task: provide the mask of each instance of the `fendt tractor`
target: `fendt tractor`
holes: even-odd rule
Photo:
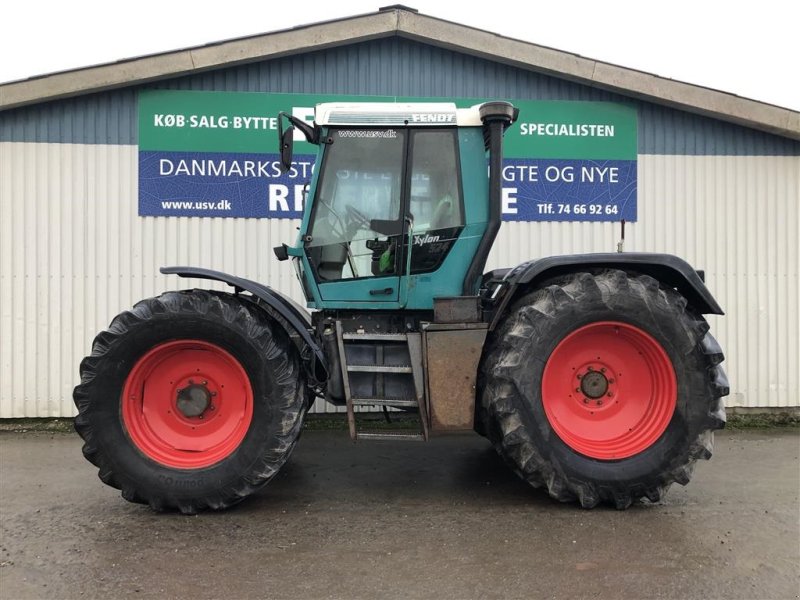
[[[81,381],[73,393],[79,413],[74,425],[84,440],[83,455],[99,468],[99,477],[129,500],[186,513],[230,507],[265,485],[286,462],[300,434],[305,415],[316,397],[345,408],[352,440],[420,440],[453,432],[475,431],[487,438],[519,477],[560,501],[577,501],[587,509],[605,501],[623,510],[639,498],[658,502],[672,483],[687,484],[697,460],[711,457],[714,430],[724,427],[727,381],[720,364],[724,356],[702,315],[723,313],[698,272],[673,255],[619,252],[548,257],[484,273],[487,257],[501,225],[503,134],[518,118],[518,108],[498,100],[459,110],[453,103],[331,103],[317,105],[313,124],[281,112],[278,130],[282,169],[291,169],[294,133],[318,146],[317,166],[308,187],[297,243],[274,248],[278,260],[292,259],[311,314],[269,286],[221,272],[191,267],[162,268],[161,273],[224,282],[233,291],[175,290],[142,301],[119,315],[95,339],[91,354],[80,363]],[[379,427],[364,414],[400,418],[405,428]]]

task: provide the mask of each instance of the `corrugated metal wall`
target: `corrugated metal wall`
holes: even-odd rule
[[[628,101],[639,106],[639,222],[628,227],[626,249],[674,253],[707,272],[707,282],[729,315],[712,319],[712,328],[725,347],[732,391],[728,405],[752,407],[797,406],[800,365],[798,303],[800,292],[800,160],[797,142],[705,118],[608,94],[594,89],[404,40],[390,39],[162,82],[159,87],[190,89],[525,98]],[[137,217],[136,92],[128,89],[0,113],[0,417],[74,415],[71,394],[80,360],[89,351],[92,338],[116,314],[141,298],[197,283],[157,274],[161,265],[186,264],[214,268],[263,281],[300,300],[300,291],[290,265],[273,260],[272,246],[295,238],[296,221]],[[508,266],[530,258],[554,254],[614,250],[619,228],[611,223],[504,223],[488,267]]]

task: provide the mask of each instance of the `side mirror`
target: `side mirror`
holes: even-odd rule
[[[294,127],[290,126],[281,133],[280,140],[280,155],[281,169],[284,174],[286,172],[291,168],[293,151],[293,143]]]
[[[279,246],[273,247],[273,251],[278,261],[283,261],[288,260],[289,257],[287,244],[284,243]]]

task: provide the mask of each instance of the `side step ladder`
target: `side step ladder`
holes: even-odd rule
[[[350,435],[352,440],[414,440],[423,441],[428,439],[428,428],[424,397],[424,383],[422,365],[421,333],[383,333],[343,332],[341,321],[336,321],[337,339],[342,371]],[[382,407],[388,420],[389,408],[406,409],[417,409],[419,418],[419,430],[359,430],[355,408],[362,406]]]

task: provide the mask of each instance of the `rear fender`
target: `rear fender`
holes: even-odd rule
[[[246,291],[252,294],[264,303],[281,318],[277,320],[286,330],[289,335],[296,334],[308,348],[311,354],[312,363],[309,367],[309,373],[318,382],[323,382],[327,380],[328,373],[327,364],[324,354],[313,334],[310,316],[304,309],[282,294],[271,288],[256,282],[217,271],[208,269],[191,267],[162,267],[159,271],[163,274],[175,274],[181,277],[187,277],[220,281],[232,286],[236,293]]]
[[[503,286],[507,288],[494,314],[490,327],[493,329],[511,301],[520,294],[521,289],[529,289],[551,278],[573,272],[611,268],[637,272],[651,276],[666,286],[674,288],[685,297],[692,308],[702,314],[725,314],[722,309],[713,297],[700,276],[686,261],[673,255],[649,253],[598,253],[548,257],[522,263],[506,273],[503,279]]]

